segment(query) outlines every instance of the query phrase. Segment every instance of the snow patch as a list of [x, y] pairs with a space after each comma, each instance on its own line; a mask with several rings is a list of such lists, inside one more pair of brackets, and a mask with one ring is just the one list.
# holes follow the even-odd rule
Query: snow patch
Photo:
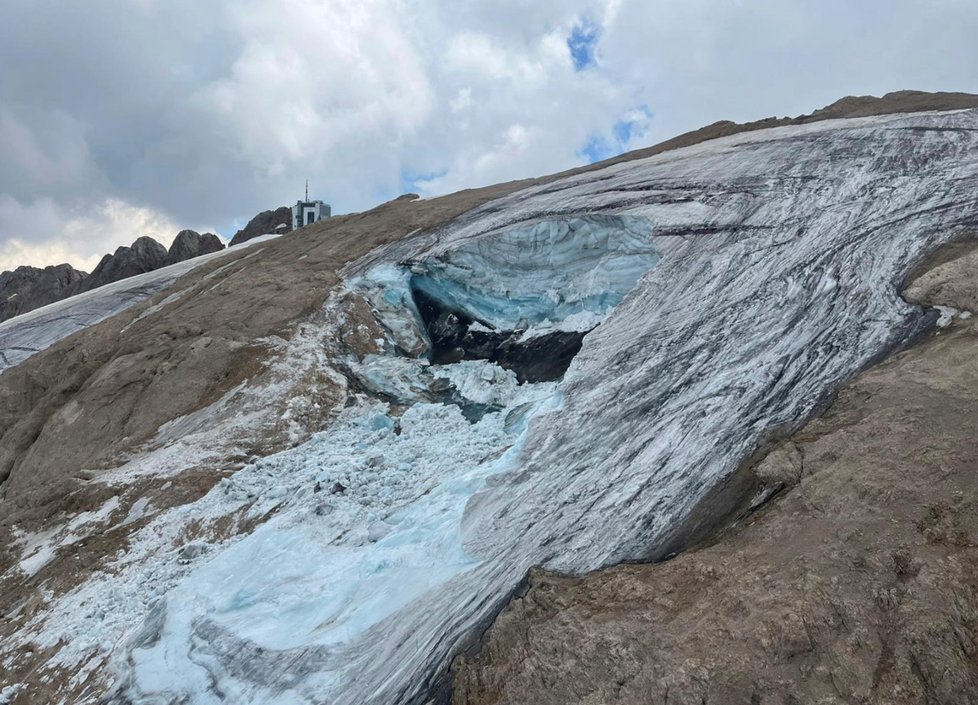
[[935, 305], [934, 308], [939, 312], [939, 316], [936, 322], [936, 326], [941, 329], [945, 328], [951, 325], [956, 318], [963, 321], [971, 318], [973, 314], [971, 311], [963, 310], [948, 306], [942, 305]]
[[0, 705], [8, 705], [13, 702], [13, 700], [18, 693], [25, 687], [25, 684], [13, 684], [3, 687], [0, 691]]

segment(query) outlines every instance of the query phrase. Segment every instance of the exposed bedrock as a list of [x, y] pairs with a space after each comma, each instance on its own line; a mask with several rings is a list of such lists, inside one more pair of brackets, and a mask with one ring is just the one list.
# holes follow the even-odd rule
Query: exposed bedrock
[[200, 234], [192, 230], [183, 230], [178, 233], [168, 251], [166, 264], [170, 265], [203, 255], [223, 250], [225, 246], [218, 236], [211, 233]]
[[455, 661], [455, 705], [701, 704], [864, 703], [878, 705], [978, 703], [978, 443], [978, 327], [971, 312], [978, 310], [978, 247], [973, 243], [939, 253], [938, 265], [917, 278], [905, 292], [909, 300], [949, 311], [947, 322], [934, 336], [868, 370], [842, 389], [828, 411], [743, 471], [761, 486], [786, 488], [775, 499], [706, 546], [655, 565], [624, 565], [576, 578], [534, 570], [525, 589], [502, 611], [478, 648]]
[[291, 224], [292, 220], [291, 211], [286, 205], [276, 209], [261, 212], [252, 218], [245, 227], [235, 233], [228, 246], [235, 246], [265, 234], [276, 233], [286, 233], [291, 231]]
[[526, 336], [524, 331], [497, 331], [480, 325], [463, 310], [447, 308], [443, 302], [429, 295], [422, 289], [412, 287], [412, 293], [430, 343], [428, 357], [434, 364], [449, 364], [465, 360], [483, 359], [498, 363], [502, 368], [513, 370], [521, 382], [551, 381], [560, 379], [581, 347], [586, 331], [555, 331]]
[[144, 236], [134, 241], [131, 246], [118, 247], [113, 254], [106, 254], [89, 276], [80, 281], [71, 291], [71, 295], [91, 290], [116, 281], [159, 269], [167, 264], [167, 251], [165, 247], [150, 237]]

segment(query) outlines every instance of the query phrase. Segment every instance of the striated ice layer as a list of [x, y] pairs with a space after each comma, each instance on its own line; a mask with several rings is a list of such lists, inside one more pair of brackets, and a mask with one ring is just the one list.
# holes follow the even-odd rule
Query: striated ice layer
[[448, 239], [448, 246], [431, 248], [401, 262], [382, 262], [352, 280], [353, 287], [365, 295], [398, 348], [411, 356], [426, 352], [431, 344], [416, 302], [416, 291], [422, 292], [448, 310], [460, 312], [473, 321], [474, 331], [521, 331], [526, 339], [557, 331], [587, 331], [597, 326], [661, 257], [653, 242], [649, 221], [639, 218], [595, 214], [515, 225], [486, 237], [460, 242]]
[[[344, 441], [342, 425], [317, 452], [336, 453], [336, 460], [284, 453], [267, 481], [290, 499], [264, 527], [198, 569], [161, 605], [143, 634], [117, 661], [125, 698], [135, 703], [322, 703], [351, 705], [425, 702], [441, 681], [451, 655], [479, 632], [533, 564], [577, 572], [651, 555], [703, 494], [729, 474], [769, 428], [797, 424], [813, 411], [823, 393], [926, 325], [924, 313], [899, 299], [896, 286], [915, 260], [978, 221], [978, 111], [963, 111], [847, 120], [753, 132], [587, 173], [526, 190], [472, 211], [440, 231], [397, 244], [349, 271], [355, 277], [383, 263], [395, 285], [378, 315], [411, 305], [401, 262], [451, 261], [455, 251], [493, 261], [492, 247], [517, 228], [530, 233], [536, 224], [600, 217], [627, 218], [636, 233], [647, 232], [660, 258], [585, 341], [555, 393], [542, 399], [515, 400], [472, 426], [448, 406], [418, 402], [413, 408], [426, 422], [403, 439], [377, 419], [376, 440], [365, 432]], [[348, 481], [375, 482], [369, 459], [378, 453], [388, 479], [401, 442], [430, 458], [438, 447], [446, 451], [409, 476], [422, 492], [397, 484], [394, 513], [375, 518], [366, 510], [343, 515], [345, 534], [320, 533], [299, 494], [314, 491], [320, 461], [331, 479], [345, 467]], [[511, 311], [495, 297], [442, 287], [499, 320], [550, 315], [530, 306]], [[394, 363], [402, 386], [414, 385], [422, 369]], [[452, 382], [478, 396], [480, 383], [469, 374]], [[391, 335], [414, 336], [408, 315]], [[490, 455], [478, 460], [482, 439]], [[447, 492], [451, 511], [440, 512]]]
[[660, 258], [651, 241], [649, 223], [643, 219], [597, 215], [539, 222], [528, 226], [510, 228], [493, 237], [476, 239], [431, 256], [416, 264], [411, 284], [451, 308], [463, 311], [484, 325], [503, 330], [521, 330], [549, 321], [557, 323], [584, 313], [607, 314]]

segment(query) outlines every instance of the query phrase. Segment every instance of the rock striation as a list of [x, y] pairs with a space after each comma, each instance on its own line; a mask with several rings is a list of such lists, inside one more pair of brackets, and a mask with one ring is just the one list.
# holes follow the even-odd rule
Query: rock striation
[[86, 273], [75, 269], [69, 263], [41, 268], [22, 266], [12, 271], [3, 272], [0, 276], [0, 321], [6, 320], [20, 314], [62, 299], [80, 282], [86, 277]]
[[263, 211], [250, 220], [247, 225], [236, 233], [231, 240], [229, 246], [234, 246], [265, 234], [277, 233], [282, 234], [291, 231], [292, 215], [289, 207], [285, 206], [273, 210]]
[[169, 249], [166, 261], [167, 265], [173, 264], [206, 254], [212, 253], [224, 249], [225, 245], [218, 236], [211, 233], [200, 234], [192, 230], [183, 230], [176, 236]]

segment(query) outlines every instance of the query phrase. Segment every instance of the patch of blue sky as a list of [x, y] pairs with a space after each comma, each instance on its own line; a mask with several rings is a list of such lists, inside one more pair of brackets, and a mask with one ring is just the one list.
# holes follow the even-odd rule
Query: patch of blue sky
[[589, 163], [594, 163], [620, 154], [633, 148], [632, 139], [641, 136], [653, 114], [648, 106], [643, 104], [631, 110], [624, 116], [613, 124], [607, 134], [593, 134], [584, 146], [578, 152], [578, 156], [584, 159]]
[[596, 51], [601, 32], [600, 27], [587, 18], [581, 20], [572, 28], [571, 33], [567, 40], [567, 45], [576, 71], [582, 71], [596, 65]]
[[403, 170], [400, 175], [400, 187], [401, 193], [418, 192], [419, 188], [428, 183], [444, 176], [448, 173], [447, 169], [443, 169], [429, 172], [416, 172], [408, 170]]
[[616, 152], [610, 142], [603, 135], [593, 135], [584, 146], [578, 151], [578, 155], [589, 163], [594, 163], [616, 155]]

